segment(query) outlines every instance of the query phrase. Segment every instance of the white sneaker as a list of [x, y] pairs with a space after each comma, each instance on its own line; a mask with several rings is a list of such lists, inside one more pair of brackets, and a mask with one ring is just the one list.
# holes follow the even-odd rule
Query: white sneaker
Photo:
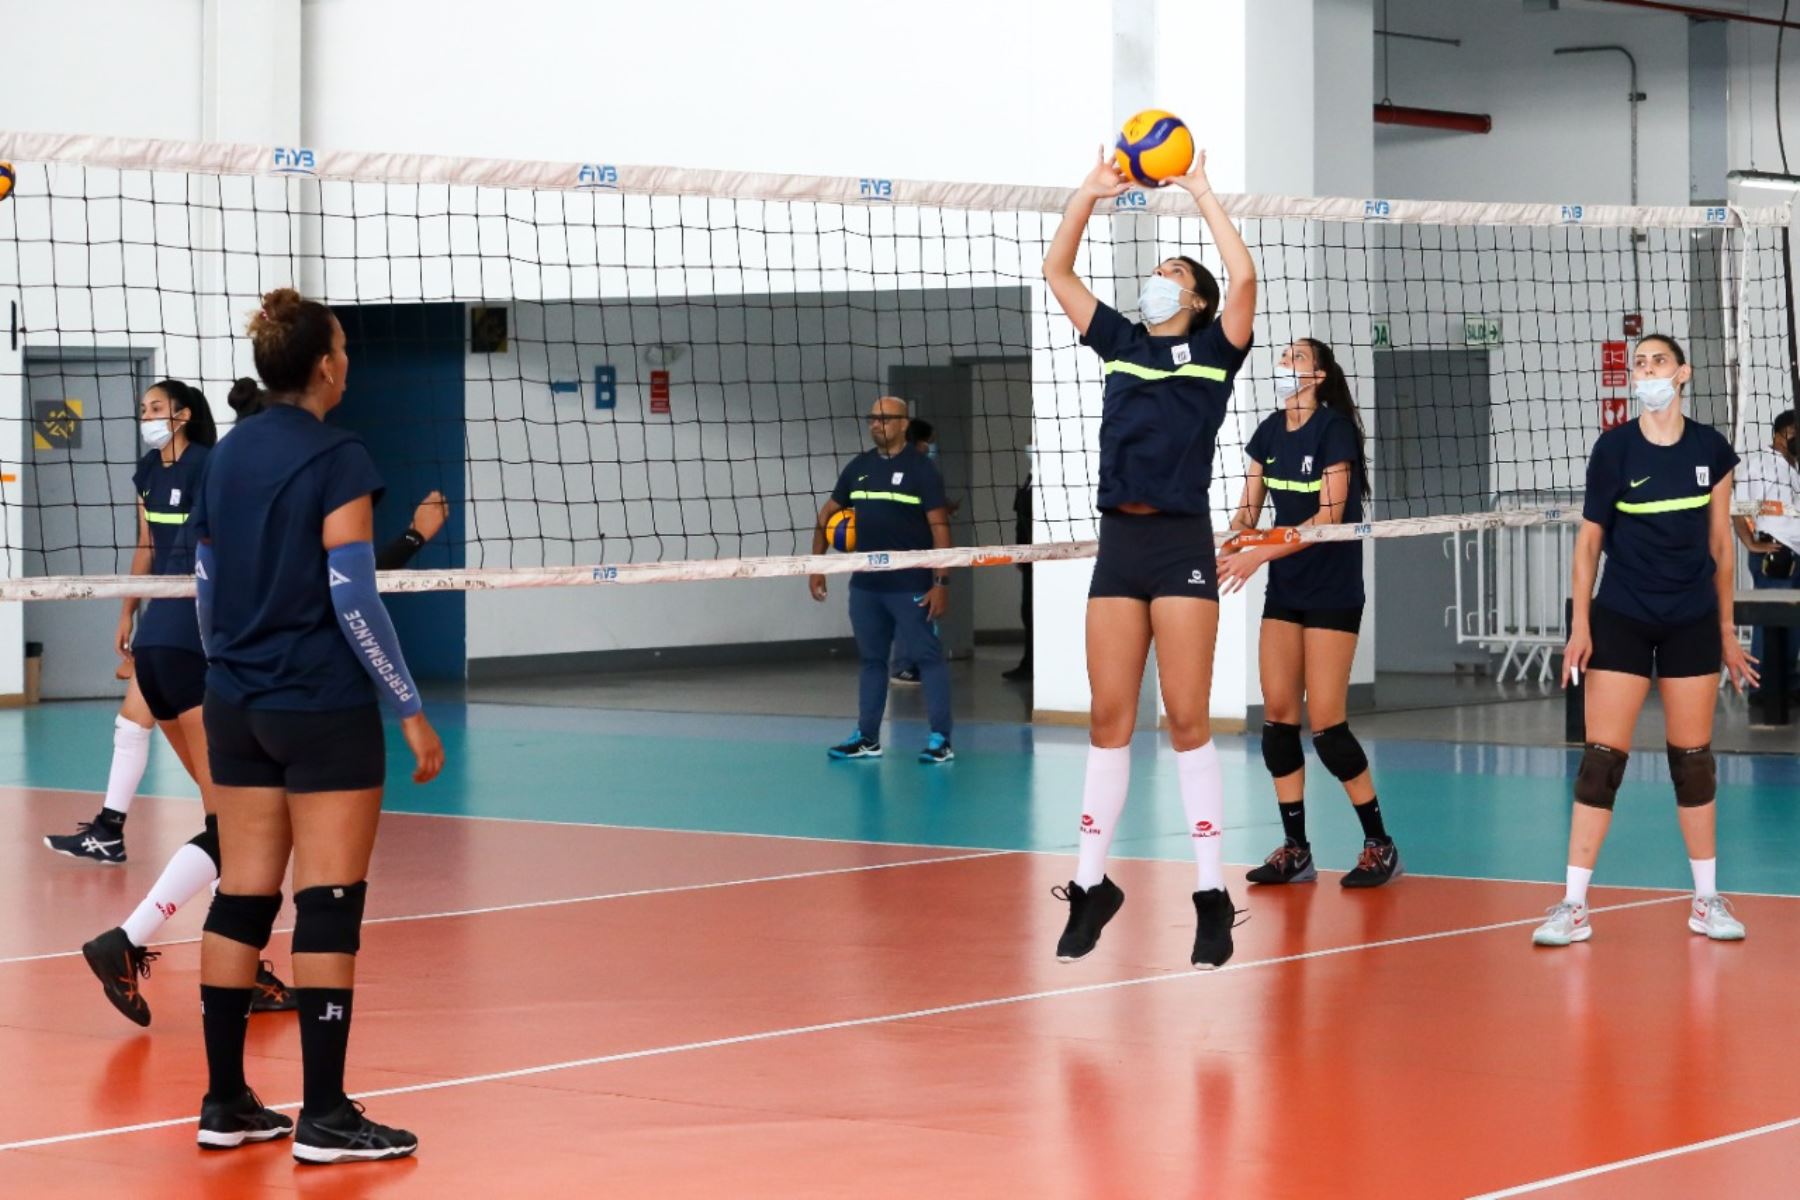
[[1731, 912], [1729, 902], [1722, 896], [1717, 895], [1702, 897], [1695, 895], [1691, 906], [1687, 925], [1692, 932], [1705, 935], [1712, 940], [1743, 940], [1746, 935], [1745, 926]]
[[1586, 906], [1562, 902], [1548, 910], [1549, 918], [1534, 931], [1532, 938], [1534, 944], [1542, 946], [1563, 946], [1588, 940], [1593, 935]]

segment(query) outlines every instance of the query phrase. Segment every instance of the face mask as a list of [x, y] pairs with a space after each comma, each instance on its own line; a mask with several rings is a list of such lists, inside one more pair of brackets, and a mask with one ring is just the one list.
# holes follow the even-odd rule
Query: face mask
[[1301, 382], [1297, 373], [1287, 371], [1276, 375], [1274, 379], [1274, 389], [1278, 397], [1284, 400], [1290, 398], [1300, 390]]
[[1665, 411], [1673, 402], [1676, 394], [1673, 381], [1665, 378], [1642, 379], [1635, 383], [1633, 391], [1635, 398], [1646, 411], [1654, 413]]
[[173, 439], [173, 431], [167, 419], [142, 420], [140, 427], [141, 437], [145, 444], [153, 450], [161, 450]]
[[1172, 318], [1182, 310], [1181, 295], [1186, 290], [1164, 276], [1152, 275], [1145, 282], [1140, 292], [1139, 311], [1144, 320], [1151, 324], [1159, 324]]

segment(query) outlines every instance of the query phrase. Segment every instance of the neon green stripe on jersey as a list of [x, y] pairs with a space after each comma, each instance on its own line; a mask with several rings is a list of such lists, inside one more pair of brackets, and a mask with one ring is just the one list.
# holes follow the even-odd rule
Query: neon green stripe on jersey
[[1214, 382], [1224, 382], [1228, 375], [1223, 369], [1193, 364], [1186, 364], [1171, 370], [1158, 369], [1120, 360], [1109, 360], [1104, 365], [1104, 373], [1109, 375], [1117, 371], [1143, 379], [1155, 381], [1174, 377], [1199, 378]]
[[1322, 481], [1300, 481], [1281, 479], [1265, 475], [1262, 480], [1269, 487], [1275, 490], [1303, 493], [1319, 493], [1322, 489]]
[[176, 525], [183, 524], [187, 521], [189, 514], [181, 512], [154, 512], [146, 510], [144, 515], [147, 522], [153, 524], [167, 524]]
[[915, 505], [922, 504], [922, 498], [895, 492], [853, 491], [849, 494], [853, 503], [859, 500], [878, 500]]
[[1623, 501], [1616, 502], [1616, 508], [1622, 512], [1635, 515], [1650, 515], [1678, 511], [1691, 510], [1707, 506], [1710, 502], [1710, 494], [1666, 500], [1634, 503]]

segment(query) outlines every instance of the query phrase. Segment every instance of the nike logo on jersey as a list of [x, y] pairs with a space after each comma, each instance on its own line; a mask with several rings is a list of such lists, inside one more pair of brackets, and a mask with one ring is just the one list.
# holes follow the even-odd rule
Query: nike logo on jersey
[[1265, 460], [1266, 465], [1274, 465], [1276, 461], [1276, 457], [1270, 457]]
[[1632, 488], [1636, 488], [1649, 481], [1651, 477], [1645, 477], [1641, 479], [1632, 480], [1629, 486]]

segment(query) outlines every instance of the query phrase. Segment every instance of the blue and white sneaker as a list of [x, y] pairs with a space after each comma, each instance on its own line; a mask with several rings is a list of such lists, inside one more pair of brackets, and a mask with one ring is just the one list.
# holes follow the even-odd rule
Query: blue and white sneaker
[[940, 764], [952, 761], [955, 756], [948, 738], [934, 731], [929, 737], [927, 745], [919, 754], [919, 762], [931, 764]]
[[838, 760], [872, 758], [882, 757], [883, 751], [879, 742], [865, 736], [859, 729], [854, 731], [845, 741], [828, 749], [828, 757]]
[[1742, 940], [1746, 937], [1745, 927], [1731, 911], [1729, 903], [1723, 896], [1716, 895], [1705, 897], [1696, 895], [1692, 901], [1687, 927], [1693, 932], [1704, 935], [1713, 940], [1731, 941]]

